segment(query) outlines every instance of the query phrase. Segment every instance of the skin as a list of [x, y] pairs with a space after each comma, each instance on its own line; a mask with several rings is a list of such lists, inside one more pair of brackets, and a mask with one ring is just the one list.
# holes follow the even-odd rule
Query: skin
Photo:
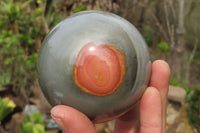
[[[140, 103], [136, 104], [131, 110], [122, 116], [116, 119], [114, 133], [139, 133], [137, 132], [144, 133], [165, 133], [166, 110], [167, 95], [168, 91], [170, 74], [170, 70], [169, 66], [166, 62], [161, 60], [157, 60], [152, 63], [152, 73], [149, 86], [144, 93], [141, 99]], [[76, 133], [81, 132], [92, 133], [96, 133], [95, 127], [93, 122], [88, 119], [88, 117], [79, 111], [71, 107], [62, 105], [59, 105], [52, 108], [51, 113], [52, 117], [57, 124], [63, 129], [63, 133]]]

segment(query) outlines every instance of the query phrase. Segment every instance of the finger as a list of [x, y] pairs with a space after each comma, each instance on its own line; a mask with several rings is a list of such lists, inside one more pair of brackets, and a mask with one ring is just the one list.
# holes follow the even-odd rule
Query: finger
[[162, 115], [163, 121], [162, 119], [163, 129], [163, 133], [165, 132], [165, 128], [166, 114], [166, 109], [167, 97], [169, 84], [170, 74], [170, 70], [169, 66], [166, 62], [161, 60], [157, 60], [152, 63], [152, 73], [150, 82], [150, 86], [157, 88], [160, 93], [162, 101], [161, 100], [162, 104]]
[[169, 83], [170, 74], [170, 70], [169, 66], [166, 62], [161, 60], [157, 60], [152, 63], [152, 73], [150, 82], [150, 86], [152, 86], [158, 89], [161, 95], [162, 99], [162, 100], [166, 100], [167, 95], [168, 91]]
[[71, 107], [62, 105], [57, 105], [59, 106], [55, 106], [51, 111], [51, 115], [54, 120], [59, 126], [63, 131], [65, 133], [80, 133], [84, 131], [84, 132], [89, 133], [96, 133], [96, 131], [94, 125], [88, 118], [88, 117], [79, 111]]
[[[163, 98], [163, 102], [165, 103], [164, 99], [166, 99], [166, 95], [168, 91], [168, 83], [170, 72], [169, 67], [167, 63], [161, 60], [158, 60], [153, 63], [152, 64], [152, 74], [151, 78], [150, 85], [157, 87], [158, 87], [159, 90], [161, 94], [162, 92]], [[127, 113], [116, 120], [115, 125], [115, 132], [118, 133], [126, 132], [127, 133], [128, 131], [133, 132], [137, 132], [139, 124], [139, 117], [138, 105], [137, 105]], [[160, 79], [158, 80], [157, 79], [158, 77]], [[158, 81], [161, 80], [164, 80], [162, 81]], [[162, 109], [165, 110], [165, 109], [166, 108]], [[163, 117], [164, 119], [164, 116]]]
[[145, 92], [140, 102], [140, 133], [161, 133], [162, 131], [162, 120], [161, 97], [159, 92], [156, 88], [150, 87], [145, 91]]
[[114, 132], [117, 133], [137, 133], [139, 129], [138, 130], [139, 124], [139, 101], [130, 111], [126, 113], [122, 116], [117, 119], [116, 119], [115, 123], [115, 127]]

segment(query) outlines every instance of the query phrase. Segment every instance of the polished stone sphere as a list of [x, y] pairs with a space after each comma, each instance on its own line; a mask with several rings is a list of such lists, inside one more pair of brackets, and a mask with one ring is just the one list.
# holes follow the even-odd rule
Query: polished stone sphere
[[87, 115], [93, 122], [101, 122], [114, 119], [131, 109], [135, 103], [139, 101], [149, 82], [151, 71], [151, 62], [147, 46], [142, 36], [134, 26], [126, 20], [114, 14], [101, 11], [84, 11], [71, 16], [57, 24], [49, 33], [45, 39], [40, 50], [37, 67], [39, 83], [43, 92], [49, 103], [53, 106], [61, 104], [73, 107]]

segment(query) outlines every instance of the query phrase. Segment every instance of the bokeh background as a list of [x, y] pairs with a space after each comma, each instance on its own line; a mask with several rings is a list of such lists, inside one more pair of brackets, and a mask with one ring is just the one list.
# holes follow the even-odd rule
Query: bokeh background
[[[55, 123], [51, 120], [49, 111], [51, 107], [47, 103], [40, 90], [37, 79], [36, 66], [38, 53], [44, 39], [48, 32], [60, 21], [77, 12], [88, 10], [100, 10], [112, 12], [126, 19], [136, 26], [143, 36], [147, 44], [153, 61], [157, 59], [162, 59], [168, 62], [172, 71], [169, 90], [167, 112], [167, 133], [200, 133], [200, 24], [200, 0], [0, 0], [0, 133], [53, 133], [61, 132]], [[96, 125], [98, 133], [112, 133], [114, 120], [110, 122], [102, 123]]]

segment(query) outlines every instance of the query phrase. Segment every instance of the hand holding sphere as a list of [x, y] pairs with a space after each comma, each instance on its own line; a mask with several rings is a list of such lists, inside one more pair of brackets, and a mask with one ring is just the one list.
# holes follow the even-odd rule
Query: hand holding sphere
[[42, 48], [41, 48], [38, 60], [38, 77], [41, 88], [49, 102], [53, 106], [61, 104], [70, 106], [82, 112], [95, 122], [100, 122], [110, 120], [120, 116], [130, 110], [134, 104], [138, 102], [148, 85], [151, 71], [151, 64], [148, 50], [144, 40], [140, 34], [134, 26], [124, 19], [116, 15], [110, 13], [99, 11], [88, 11], [76, 14], [62, 21], [53, 28], [44, 40]]

